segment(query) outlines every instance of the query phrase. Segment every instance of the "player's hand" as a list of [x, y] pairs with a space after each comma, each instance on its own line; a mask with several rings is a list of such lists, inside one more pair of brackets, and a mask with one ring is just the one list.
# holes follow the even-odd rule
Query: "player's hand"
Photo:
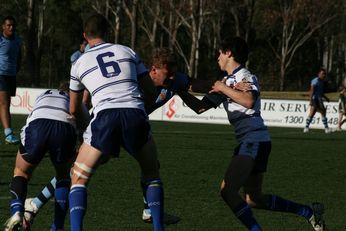
[[245, 92], [248, 91], [252, 90], [252, 87], [250, 82], [244, 81], [240, 81], [242, 82], [237, 83], [234, 85], [234, 89]]
[[227, 87], [224, 81], [216, 81], [212, 87], [212, 90], [208, 92], [210, 93], [214, 93], [212, 92], [218, 93], [222, 93], [224, 88]]

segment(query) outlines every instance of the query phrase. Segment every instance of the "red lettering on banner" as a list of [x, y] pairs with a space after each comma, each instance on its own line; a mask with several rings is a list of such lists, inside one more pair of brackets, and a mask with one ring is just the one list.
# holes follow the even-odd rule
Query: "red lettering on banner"
[[168, 118], [172, 118], [172, 117], [175, 113], [176, 112], [173, 107], [175, 103], [175, 99], [174, 98], [170, 101], [169, 105], [168, 110], [165, 114], [166, 114]]
[[28, 110], [30, 112], [32, 111], [33, 105], [30, 101], [30, 99], [31, 99], [29, 94], [28, 91], [24, 91], [22, 95], [15, 94], [17, 95], [11, 99], [11, 106], [17, 108], [24, 108]]

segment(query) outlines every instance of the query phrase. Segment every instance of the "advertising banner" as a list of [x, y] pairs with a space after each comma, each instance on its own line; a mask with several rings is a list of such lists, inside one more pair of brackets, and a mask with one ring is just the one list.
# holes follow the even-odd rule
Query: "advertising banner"
[[[262, 99], [261, 104], [261, 114], [267, 126], [286, 127], [294, 127], [303, 128], [305, 125], [305, 121], [309, 111], [309, 102], [302, 100], [291, 100], [269, 99]], [[183, 122], [204, 123], [208, 123], [229, 124], [226, 113], [222, 105], [215, 109], [211, 109], [199, 115], [186, 106], [179, 96], [175, 96], [161, 108], [158, 109], [150, 115], [150, 120], [177, 121]], [[325, 103], [327, 110], [327, 115], [329, 127], [332, 128], [336, 127], [338, 122], [338, 106], [337, 102]], [[324, 128], [321, 119], [321, 114], [317, 112], [309, 128]]]
[[[309, 111], [309, 102], [306, 100], [296, 100], [262, 99], [261, 106], [261, 114], [267, 126], [286, 127], [292, 127], [303, 128], [305, 125], [305, 121]], [[175, 96], [163, 106], [155, 111], [149, 116], [150, 120], [168, 121], [177, 122], [207, 123], [224, 124], [229, 124], [226, 113], [222, 105], [215, 109], [211, 109], [199, 115], [197, 114], [185, 105], [179, 96]], [[10, 109], [12, 114], [29, 114], [37, 96], [48, 89], [28, 88], [17, 88], [16, 96], [11, 98], [11, 107]], [[332, 128], [336, 127], [338, 122], [338, 106], [337, 102], [325, 103], [327, 110], [327, 115], [329, 127]], [[320, 114], [317, 112], [311, 124], [310, 128], [324, 128], [322, 123]]]

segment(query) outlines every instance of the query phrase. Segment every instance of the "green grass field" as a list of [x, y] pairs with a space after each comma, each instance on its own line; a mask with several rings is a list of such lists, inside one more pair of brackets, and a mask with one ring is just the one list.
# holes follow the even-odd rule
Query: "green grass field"
[[[158, 147], [161, 166], [161, 173], [165, 189], [165, 208], [167, 212], [179, 216], [182, 220], [177, 224], [167, 226], [167, 230], [188, 231], [208, 231], [245, 230], [226, 206], [219, 195], [219, 184], [230, 159], [235, 145], [233, 129], [226, 125], [188, 124], [184, 123], [152, 122], [152, 128]], [[308, 203], [316, 201], [324, 202], [326, 209], [325, 217], [328, 227], [328, 231], [346, 231], [345, 214], [346, 202], [345, 198], [346, 192], [345, 170], [346, 162], [345, 151], [346, 132], [339, 132], [325, 135], [323, 130], [313, 130], [307, 134], [303, 134], [301, 129], [277, 128], [269, 128], [273, 141], [273, 148], [264, 185], [264, 192], [274, 193], [301, 203]], [[113, 159], [105, 165], [100, 167], [93, 177], [89, 186], [88, 203], [88, 209], [85, 220], [85, 230], [90, 231], [98, 230], [115, 231], [152, 230], [152, 225], [141, 222], [142, 204], [141, 191], [139, 185], [139, 169], [136, 162], [123, 151], [118, 159]], [[0, 156], [0, 221], [3, 225], [9, 215], [9, 192], [8, 187], [12, 174], [17, 146], [4, 145], [1, 135]], [[253, 210], [259, 222], [265, 231], [308, 231], [313, 229], [303, 219], [290, 214]], [[41, 165], [37, 168], [29, 185], [28, 193], [29, 197], [35, 196], [54, 174], [48, 158], [45, 158]], [[49, 230], [52, 219], [53, 207], [53, 202], [49, 202], [40, 212], [35, 221], [32, 230], [36, 231]], [[24, 123], [25, 116], [13, 116], [13, 126], [17, 134]], [[66, 219], [66, 230], [69, 230], [69, 220]]]

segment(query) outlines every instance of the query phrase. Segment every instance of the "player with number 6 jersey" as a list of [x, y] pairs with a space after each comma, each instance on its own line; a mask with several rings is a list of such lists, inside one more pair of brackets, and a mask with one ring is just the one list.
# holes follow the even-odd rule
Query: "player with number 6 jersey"
[[[147, 75], [147, 70], [134, 51], [127, 47], [117, 44], [101, 43], [95, 45], [86, 52], [72, 65], [71, 72], [71, 80], [70, 89], [74, 91], [83, 91], [85, 87], [88, 89], [92, 97], [92, 105], [94, 105], [95, 113], [101, 110], [111, 108], [136, 108], [144, 110], [144, 104], [141, 98], [141, 93], [138, 86], [137, 76]], [[118, 91], [113, 91], [115, 86]]]
[[[146, 194], [153, 219], [154, 231], [164, 230], [163, 219], [163, 189], [159, 173], [156, 145], [153, 140], [147, 114], [144, 107], [144, 103], [139, 85], [139, 81], [146, 78], [151, 82], [148, 72], [134, 51], [124, 46], [105, 42], [108, 25], [107, 21], [102, 15], [96, 14], [87, 19], [84, 29], [84, 36], [90, 46], [89, 50], [82, 55], [71, 67], [70, 90], [70, 112], [72, 117], [76, 119], [77, 127], [82, 130], [86, 127], [84, 134], [84, 141], [80, 148], [79, 153], [72, 169], [70, 198], [70, 218], [72, 231], [83, 230], [83, 222], [87, 207], [87, 184], [98, 166], [103, 159], [107, 159], [112, 155], [118, 156], [121, 146], [137, 160], [148, 188]], [[85, 123], [81, 117], [82, 112], [81, 108], [84, 89], [88, 90], [92, 96], [93, 116], [89, 124]]]

